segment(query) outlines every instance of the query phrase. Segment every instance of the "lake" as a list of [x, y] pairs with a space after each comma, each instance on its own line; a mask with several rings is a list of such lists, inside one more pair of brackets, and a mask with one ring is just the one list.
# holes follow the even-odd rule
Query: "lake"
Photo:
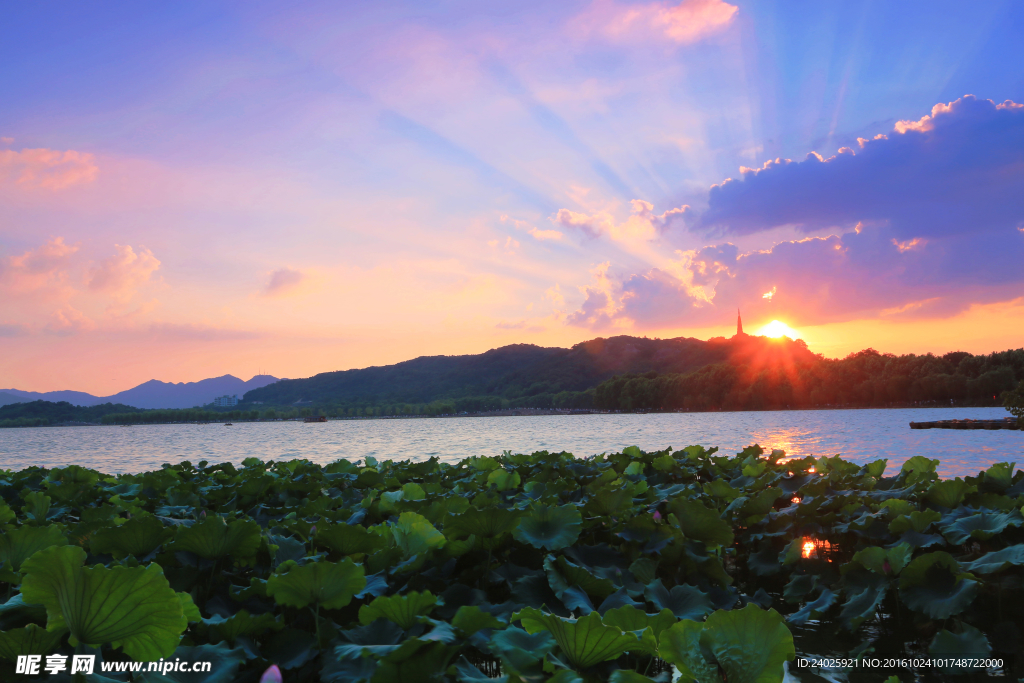
[[[280, 422], [192, 425], [28, 428], [0, 430], [0, 467], [14, 470], [36, 465], [50, 467], [78, 464], [109, 473], [151, 470], [180, 460], [239, 463], [248, 456], [270, 459], [306, 458], [322, 464], [337, 459], [387, 458], [420, 460], [435, 456], [451, 463], [472, 455], [497, 455], [504, 451], [566, 450], [582, 456], [638, 445], [645, 450], [700, 444], [719, 447], [721, 454], [732, 454], [755, 442], [767, 449], [782, 448], [791, 456], [839, 454], [859, 464], [887, 457], [891, 475], [905, 459], [918, 454], [941, 460], [940, 475], [946, 477], [972, 475], [998, 461], [1024, 462], [1024, 432], [1008, 430], [910, 430], [908, 422], [959, 418], [996, 419], [1008, 414], [997, 408], [891, 409], [587, 415], [411, 419], [339, 420], [324, 423]], [[855, 642], [842, 646], [815, 621], [792, 629], [802, 657], [843, 658]], [[785, 681], [800, 681], [791, 665]], [[879, 634], [870, 623], [865, 632]]]
[[355, 460], [367, 457], [421, 460], [434, 456], [451, 463], [472, 455], [498, 455], [504, 450], [522, 452], [566, 450], [580, 456], [617, 451], [631, 444], [649, 450], [700, 444], [730, 455], [755, 442], [768, 450], [780, 448], [792, 456], [839, 454], [857, 463], [888, 457], [889, 473], [914, 454], [940, 459], [942, 477], [973, 475], [995, 462], [1015, 461], [1024, 465], [1024, 432], [1009, 430], [910, 430], [908, 422], [959, 418], [992, 419], [1008, 415], [1002, 408], [960, 408], [956, 409], [890, 409], [586, 415], [501, 417], [341, 420], [324, 423], [279, 422], [223, 424], [29, 428], [0, 429], [0, 468], [19, 469], [31, 466], [57, 467], [75, 463], [108, 473], [139, 472], [184, 460], [240, 463], [244, 458], [279, 459], [305, 458], [323, 464], [339, 458]]

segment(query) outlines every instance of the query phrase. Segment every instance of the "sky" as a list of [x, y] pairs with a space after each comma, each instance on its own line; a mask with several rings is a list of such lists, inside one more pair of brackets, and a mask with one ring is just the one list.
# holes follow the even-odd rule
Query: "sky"
[[180, 383], [218, 375], [300, 377], [433, 355], [476, 353], [515, 342], [564, 347], [600, 336], [699, 337], [733, 334], [738, 307], [749, 333], [776, 319], [792, 327], [814, 351], [836, 358], [867, 347], [894, 353], [989, 352], [1022, 346], [1024, 320], [1024, 6], [1020, 2], [625, 1], [272, 3], [250, 2], [37, 2], [8, 6], [0, 55], [0, 387], [39, 391], [73, 389], [106, 396], [153, 378]]

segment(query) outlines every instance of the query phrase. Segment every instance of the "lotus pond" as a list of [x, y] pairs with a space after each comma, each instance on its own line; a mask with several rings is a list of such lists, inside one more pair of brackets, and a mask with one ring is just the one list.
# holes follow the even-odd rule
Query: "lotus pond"
[[[798, 680], [971, 680], [989, 676], [1024, 677], [1024, 516], [1024, 473], [999, 463], [973, 477], [939, 480], [936, 460], [916, 455], [887, 477], [885, 459], [859, 466], [836, 457], [794, 459], [753, 446], [730, 458], [693, 445], [680, 451], [643, 452], [636, 448], [584, 459], [552, 452], [471, 458], [459, 462], [339, 461], [323, 466], [304, 460], [210, 464], [185, 462], [147, 473], [110, 476], [77, 466], [0, 472], [0, 680], [15, 680], [18, 655], [93, 654], [100, 662], [173, 660], [213, 662], [209, 674], [104, 673], [82, 679], [216, 682], [278, 680], [388, 683], [432, 681], [532, 683], [683, 681], [726, 683]], [[830, 671], [800, 665], [821, 657], [854, 661], [934, 657], [1002, 660], [999, 666], [838, 667]], [[70, 674], [43, 675], [38, 680], [70, 680]]]

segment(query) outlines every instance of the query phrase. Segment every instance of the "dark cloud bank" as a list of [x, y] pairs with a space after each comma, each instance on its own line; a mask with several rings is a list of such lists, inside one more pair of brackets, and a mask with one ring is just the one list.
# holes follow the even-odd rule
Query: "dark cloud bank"
[[[690, 254], [684, 271], [693, 276], [690, 282], [656, 269], [622, 280], [617, 316], [629, 317], [641, 325], [721, 323], [737, 305], [756, 315], [784, 316], [795, 325], [862, 317], [893, 316], [939, 317], [955, 314], [973, 303], [1004, 302], [1024, 295], [1024, 105], [1009, 102], [997, 104], [968, 95], [947, 105], [935, 105], [931, 114], [916, 121], [900, 121], [891, 133], [866, 140], [825, 160], [812, 152], [803, 161], [774, 160], [757, 169], [741, 169], [741, 176], [710, 188], [707, 211], [689, 222], [689, 229], [719, 243]], [[762, 232], [788, 225], [801, 232], [834, 235], [779, 243], [768, 251], [741, 254], [728, 238]], [[572, 321], [598, 328], [612, 319], [593, 312], [609, 306], [606, 292], [589, 290], [591, 298]], [[713, 288], [711, 302], [701, 301], [693, 286]], [[778, 291], [771, 302], [761, 297], [774, 287]]]

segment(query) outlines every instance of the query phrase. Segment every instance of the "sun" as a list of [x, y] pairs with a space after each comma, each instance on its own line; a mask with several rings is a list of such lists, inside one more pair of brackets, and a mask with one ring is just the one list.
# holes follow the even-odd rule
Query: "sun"
[[784, 336], [794, 340], [799, 338], [799, 333], [794, 330], [784, 323], [778, 320], [774, 320], [761, 328], [757, 333], [758, 335], [776, 338], [780, 338]]

